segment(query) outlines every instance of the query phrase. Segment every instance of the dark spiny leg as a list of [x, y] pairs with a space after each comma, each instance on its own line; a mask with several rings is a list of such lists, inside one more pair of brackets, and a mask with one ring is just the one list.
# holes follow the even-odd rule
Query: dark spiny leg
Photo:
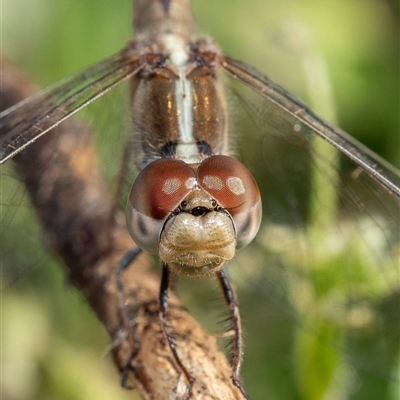
[[176, 345], [173, 340], [173, 336], [168, 332], [166, 311], [168, 306], [168, 295], [169, 277], [169, 273], [168, 266], [163, 263], [162, 266], [162, 276], [159, 297], [160, 308], [159, 313], [160, 318], [163, 330], [172, 353], [175, 360], [187, 380], [188, 384], [183, 400], [188, 400], [191, 396], [194, 380], [181, 361], [178, 354], [176, 350]]
[[137, 246], [131, 250], [121, 259], [117, 272], [117, 290], [119, 299], [122, 318], [124, 325], [125, 330], [127, 333], [128, 337], [132, 350], [132, 352], [125, 366], [122, 371], [121, 378], [121, 386], [127, 389], [132, 389], [134, 388], [127, 385], [127, 374], [131, 363], [137, 354], [139, 349], [139, 342], [134, 328], [130, 322], [129, 316], [126, 309], [125, 302], [124, 287], [122, 279], [122, 275], [124, 271], [135, 259], [140, 253], [141, 249]]
[[234, 384], [240, 391], [245, 398], [249, 400], [249, 398], [245, 391], [240, 379], [240, 371], [242, 351], [242, 333], [240, 315], [239, 310], [234, 291], [231, 285], [228, 277], [223, 267], [221, 270], [217, 272], [218, 279], [224, 294], [225, 300], [229, 308], [231, 320], [233, 325], [234, 333], [233, 345], [231, 357], [232, 375], [231, 377]]

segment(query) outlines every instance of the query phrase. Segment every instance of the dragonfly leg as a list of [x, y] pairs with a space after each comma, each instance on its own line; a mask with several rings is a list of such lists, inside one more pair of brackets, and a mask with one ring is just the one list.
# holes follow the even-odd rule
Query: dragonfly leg
[[231, 377], [233, 383], [240, 391], [244, 397], [244, 398], [249, 400], [249, 398], [245, 391], [240, 379], [240, 372], [242, 352], [242, 332], [240, 315], [235, 293], [228, 276], [224, 268], [217, 272], [218, 279], [230, 312], [230, 316], [232, 323], [234, 332], [234, 336], [231, 357], [232, 374]]
[[188, 400], [192, 393], [192, 388], [194, 384], [194, 379], [186, 368], [183, 364], [177, 352], [176, 348], [176, 344], [172, 335], [168, 331], [167, 321], [167, 317], [166, 313], [168, 305], [168, 298], [169, 276], [169, 270], [167, 265], [163, 263], [162, 266], [162, 276], [160, 288], [159, 299], [159, 314], [163, 330], [169, 346], [175, 360], [177, 364], [183, 373], [185, 377], [188, 384], [183, 400]]
[[117, 281], [117, 289], [121, 312], [123, 324], [128, 336], [132, 351], [130, 356], [127, 361], [124, 368], [122, 369], [121, 378], [121, 386], [127, 389], [135, 389], [131, 386], [128, 386], [127, 381], [128, 372], [132, 361], [136, 356], [139, 350], [140, 344], [135, 330], [130, 321], [125, 304], [126, 304], [125, 300], [124, 287], [122, 279], [122, 274], [136, 258], [141, 252], [140, 248], [136, 246], [124, 255], [119, 264], [116, 277]]

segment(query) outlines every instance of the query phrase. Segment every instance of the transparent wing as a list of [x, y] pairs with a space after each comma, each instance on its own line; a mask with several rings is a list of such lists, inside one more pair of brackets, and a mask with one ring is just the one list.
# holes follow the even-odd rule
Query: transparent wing
[[64, 120], [117, 85], [133, 76], [144, 66], [146, 61], [144, 57], [127, 57], [126, 52], [122, 52], [88, 68], [80, 73], [57, 84], [25, 100], [6, 110], [0, 114], [0, 164], [3, 163]]
[[379, 157], [343, 131], [333, 126], [322, 120], [307, 107], [296, 99], [290, 94], [253, 67], [245, 63], [225, 56], [222, 61], [222, 65], [228, 73], [279, 107], [293, 117], [294, 124], [292, 129], [296, 129], [296, 122], [300, 123], [314, 132], [355, 162], [364, 170], [373, 176], [381, 185], [386, 187], [400, 198], [400, 173], [384, 160]]
[[[46, 267], [53, 258], [48, 252], [48, 247], [54, 239], [50, 237], [44, 237], [37, 208], [32, 205], [26, 184], [30, 184], [31, 190], [35, 190], [32, 186], [33, 181], [26, 179], [27, 172], [22, 165], [26, 165], [28, 170], [39, 170], [38, 165], [49, 170], [49, 176], [38, 177], [37, 191], [53, 192], [55, 175], [51, 175], [55, 141], [61, 143], [67, 150], [71, 145], [71, 130], [75, 130], [73, 149], [78, 155], [81, 148], [89, 148], [95, 142], [101, 165], [102, 176], [109, 185], [111, 194], [116, 187], [116, 177], [121, 166], [123, 149], [125, 148], [130, 125], [129, 108], [129, 91], [128, 82], [123, 82], [129, 76], [140, 68], [121, 67], [122, 60], [113, 57], [79, 74], [24, 100], [2, 114], [10, 121], [17, 121], [14, 129], [3, 129], [0, 134], [8, 136], [12, 133], [25, 138], [18, 129], [23, 129], [34, 134], [34, 130], [30, 129], [29, 119], [32, 115], [34, 124], [50, 110], [49, 102], [54, 104], [62, 98], [70, 97], [71, 114], [77, 112], [76, 117], [65, 121], [58, 120], [60, 111], [55, 108], [50, 111], [52, 123], [46, 129], [54, 128], [54, 134], [41, 137], [33, 143], [24, 140], [24, 149], [13, 161], [18, 158], [19, 163], [7, 162], [0, 166], [0, 187], [1, 265], [2, 289], [12, 290], [15, 285], [34, 279], [35, 275], [46, 275]], [[3, 67], [2, 104], [19, 99], [31, 90], [36, 89], [12, 66]], [[83, 79], [92, 70], [96, 72], [101, 83], [93, 85], [94, 79]], [[82, 80], [82, 93], [73, 89], [73, 81]], [[47, 160], [39, 155], [42, 147], [48, 148]], [[39, 111], [34, 115], [34, 111], [24, 113], [31, 106]], [[87, 101], [88, 96], [100, 97], [93, 102]], [[85, 106], [85, 110], [72, 109], [73, 105], [81, 108]], [[112, 81], [118, 86], [110, 90]], [[93, 155], [88, 151], [87, 163]], [[131, 185], [132, 177], [128, 177]], [[70, 183], [74, 182], [73, 176]], [[84, 167], [81, 172], [85, 173]]]
[[379, 393], [392, 394], [399, 388], [398, 364], [400, 351], [400, 233], [399, 172], [343, 132], [324, 123], [302, 104], [252, 67], [227, 58], [224, 67], [234, 78], [247, 86], [232, 82], [234, 112], [231, 130], [238, 139], [237, 151], [241, 159], [253, 172], [260, 187], [263, 204], [263, 222], [261, 230], [255, 241], [239, 253], [230, 269], [239, 290], [239, 301], [246, 334], [243, 376], [250, 395], [259, 398], [273, 388], [286, 386], [289, 399], [295, 393], [302, 398], [344, 398], [371, 399]]

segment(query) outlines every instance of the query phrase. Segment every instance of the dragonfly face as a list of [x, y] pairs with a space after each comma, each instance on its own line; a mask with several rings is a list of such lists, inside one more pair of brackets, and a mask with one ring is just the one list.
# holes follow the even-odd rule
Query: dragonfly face
[[[264, 101], [258, 102], [246, 93], [243, 98], [250, 99], [250, 106], [241, 107], [242, 102], [238, 100], [238, 114], [247, 116], [234, 129], [239, 142], [238, 151], [244, 164], [255, 174], [262, 194], [264, 218], [259, 237], [246, 249], [238, 253], [235, 262], [242, 267], [237, 280], [244, 299], [242, 312], [248, 321], [246, 338], [263, 338], [258, 341], [248, 339], [245, 356], [252, 352], [262, 358], [257, 368], [274, 384], [280, 381], [274, 371], [286, 376], [294, 356], [288, 352], [274, 353], [279, 346], [272, 343], [271, 326], [266, 329], [268, 313], [273, 314], [268, 321], [276, 321], [274, 328], [279, 329], [281, 314], [293, 316], [301, 332], [311, 332], [311, 337], [319, 336], [343, 363], [349, 359], [351, 376], [364, 388], [363, 373], [373, 380], [393, 382], [395, 374], [393, 367], [397, 346], [391, 347], [396, 341], [398, 320], [395, 311], [390, 315], [390, 303], [396, 311], [395, 295], [398, 291], [397, 254], [398, 207], [386, 190], [344, 157], [336, 156], [344, 167], [336, 178], [325, 172], [329, 182], [342, 182], [336, 187], [338, 208], [327, 201], [332, 195], [317, 191], [317, 208], [330, 210], [333, 223], [327, 230], [316, 230], [313, 238], [305, 235], [310, 207], [310, 177], [315, 160], [311, 153], [324, 160], [324, 153], [310, 150], [309, 131], [300, 123], [296, 128], [307, 135], [300, 137], [296, 133], [294, 120], [282, 113], [272, 118], [279, 109]], [[302, 379], [304, 371], [298, 364], [299, 357], [306, 362], [311, 354], [302, 348], [295, 359], [297, 379]], [[265, 365], [265, 359], [279, 360], [275, 369]], [[382, 123], [367, 123], [361, 130], [374, 126], [386, 126]], [[245, 362], [245, 381], [251, 380], [252, 373], [246, 374], [246, 366], [254, 362]], [[350, 391], [349, 375], [345, 375], [344, 386]], [[332, 169], [337, 163], [329, 161], [322, 164]], [[247, 309], [247, 297], [257, 300]], [[277, 313], [270, 311], [275, 304], [279, 304]], [[279, 299], [268, 301], [276, 291]], [[296, 347], [303, 340], [300, 334], [296, 340]], [[364, 112], [364, 117], [371, 117], [374, 112]], [[229, 54], [236, 57], [236, 50], [229, 49]], [[296, 330], [289, 324], [289, 335]], [[260, 65], [268, 72], [264, 59]], [[288, 339], [286, 348], [294, 347]], [[367, 353], [374, 354], [373, 362]], [[314, 371], [322, 364], [315, 363]], [[245, 32], [253, 32], [252, 25]], [[197, 20], [203, 28], [200, 15]], [[233, 273], [238, 269], [232, 264]], [[213, 33], [214, 29], [204, 28]], [[338, 37], [343, 29], [338, 29]], [[377, 350], [387, 348], [381, 353]], [[364, 346], [365, 352], [359, 351]], [[285, 337], [281, 332], [280, 339]]]
[[231, 260], [234, 256], [236, 247], [245, 247], [255, 236], [261, 223], [261, 204], [258, 187], [254, 179], [247, 169], [235, 159], [225, 156], [212, 156], [195, 166], [190, 166], [181, 161], [169, 159], [161, 159], [150, 164], [141, 171], [131, 190], [127, 207], [127, 224], [132, 237], [139, 246], [150, 253], [158, 253], [162, 261], [168, 265], [176, 274], [191, 277], [204, 277], [221, 268], [225, 261]]

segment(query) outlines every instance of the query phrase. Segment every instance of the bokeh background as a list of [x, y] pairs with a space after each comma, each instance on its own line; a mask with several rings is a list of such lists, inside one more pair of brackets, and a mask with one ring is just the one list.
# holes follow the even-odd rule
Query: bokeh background
[[[306, 41], [325, 64], [333, 94], [336, 124], [395, 165], [400, 166], [399, 123], [399, 11], [397, 1], [373, 0], [283, 0], [279, 1], [265, 0], [193, 0], [193, 11], [200, 32], [212, 36], [227, 54], [253, 64], [287, 89], [306, 101], [310, 91], [309, 77], [300, 64], [299, 57]], [[68, 284], [58, 263], [49, 256], [41, 256], [33, 263], [26, 259], [27, 249], [17, 236], [11, 237], [13, 264], [18, 271], [11, 283], [3, 277], [1, 331], [2, 349], [2, 395], [6, 400], [87, 399], [133, 399], [135, 395], [119, 387], [119, 377], [111, 362], [107, 335], [80, 296]], [[2, 54], [24, 69], [33, 80], [44, 87], [118, 51], [131, 36], [132, 5], [130, 0], [2, 0]], [[243, 377], [250, 394], [254, 399], [328, 399], [359, 398], [355, 387], [344, 397], [333, 390], [304, 390], [295, 367], [298, 361], [292, 338], [296, 323], [289, 315], [272, 323], [266, 318], [262, 294], [258, 297], [243, 290], [243, 314], [247, 333]], [[219, 300], [216, 286], [209, 281], [194, 286], [189, 282], [183, 282], [180, 290], [184, 302], [207, 327], [214, 330], [224, 315], [224, 306]], [[399, 399], [397, 384], [392, 382], [385, 387], [384, 398]], [[332, 379], [351, 379], [347, 374], [339, 375]], [[314, 370], [323, 369], [323, 365], [315, 364]], [[9, 234], [3, 226], [3, 236]], [[10, 259], [2, 254], [2, 261]], [[268, 318], [277, 318], [273, 312]]]

